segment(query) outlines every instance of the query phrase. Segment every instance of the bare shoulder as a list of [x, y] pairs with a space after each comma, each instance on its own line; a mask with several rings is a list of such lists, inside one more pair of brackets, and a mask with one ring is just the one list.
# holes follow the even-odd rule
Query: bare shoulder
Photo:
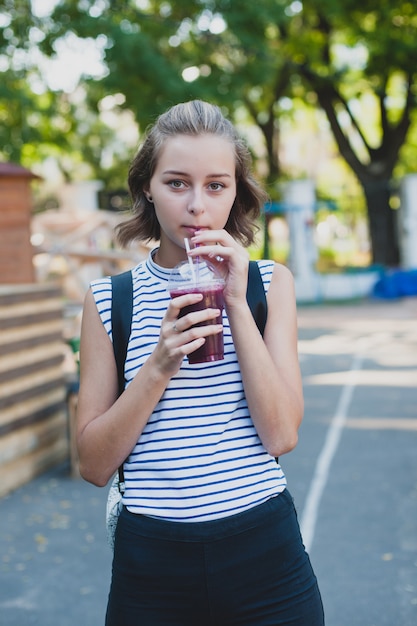
[[111, 347], [111, 342], [105, 329], [98, 310], [94, 296], [90, 287], [85, 297], [82, 316], [81, 339], [81, 347], [88, 345], [93, 345], [97, 342], [102, 343]]
[[273, 268], [273, 272], [269, 291], [270, 291], [272, 295], [277, 292], [281, 292], [281, 294], [283, 290], [289, 290], [290, 292], [294, 292], [294, 278], [292, 273], [289, 268], [284, 265], [279, 263], [275, 263]]
[[116, 398], [117, 386], [117, 373], [112, 343], [102, 322], [91, 289], [86, 294], [84, 303], [81, 332], [80, 353], [80, 372], [79, 417], [78, 421], [81, 426], [90, 421], [91, 417], [109, 408]]
[[97, 309], [93, 293], [91, 287], [90, 287], [86, 293], [84, 300], [83, 309], [83, 314], [97, 311]]
[[288, 323], [290, 320], [294, 320], [296, 316], [296, 303], [294, 278], [292, 272], [284, 265], [279, 263], [275, 263], [267, 296], [268, 308], [268, 316], [275, 323]]
[[268, 309], [268, 318], [265, 335], [267, 343], [272, 345], [278, 340], [281, 347], [289, 343], [294, 344], [296, 337], [297, 319], [295, 289], [294, 278], [292, 272], [285, 266], [275, 262], [270, 286], [267, 297]]
[[293, 275], [289, 268], [285, 265], [277, 262], [274, 262], [273, 271], [273, 276], [284, 277], [287, 279], [293, 280]]
[[100, 317], [95, 300], [91, 287], [90, 287], [87, 292], [85, 296], [83, 307], [83, 315], [82, 317], [84, 325], [86, 323], [100, 324], [102, 326]]

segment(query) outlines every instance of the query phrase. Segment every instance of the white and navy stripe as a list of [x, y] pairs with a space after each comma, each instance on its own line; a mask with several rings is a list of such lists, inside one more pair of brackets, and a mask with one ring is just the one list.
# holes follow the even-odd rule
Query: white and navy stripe
[[[281, 468], [263, 447], [250, 418], [228, 320], [225, 312], [223, 316], [225, 351], [225, 360], [191, 366], [185, 358], [179, 371], [171, 380], [124, 466], [126, 486], [123, 502], [130, 511], [173, 521], [193, 522], [216, 519], [246, 510], [285, 490], [286, 480]], [[159, 338], [161, 323], [169, 301], [169, 296], [166, 287], [169, 271], [156, 265], [151, 255], [132, 270], [133, 282], [133, 306], [132, 327], [125, 366], [127, 386], [155, 347]], [[109, 277], [92, 282], [92, 289], [100, 316], [108, 334], [112, 337], [111, 320], [111, 283]], [[269, 287], [273, 269], [273, 261], [258, 261], [266, 291]]]

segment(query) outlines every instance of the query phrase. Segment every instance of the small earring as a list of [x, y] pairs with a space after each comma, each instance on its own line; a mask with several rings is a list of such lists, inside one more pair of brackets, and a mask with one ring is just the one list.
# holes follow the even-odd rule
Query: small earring
[[153, 200], [151, 195], [147, 195], [145, 193], [146, 197], [146, 200], [147, 198], [148, 202], [153, 203]]

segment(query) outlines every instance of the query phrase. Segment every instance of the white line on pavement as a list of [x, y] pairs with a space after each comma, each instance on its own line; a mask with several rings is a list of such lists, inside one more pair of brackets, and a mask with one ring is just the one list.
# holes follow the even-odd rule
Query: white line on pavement
[[327, 482], [330, 468], [333, 458], [337, 450], [343, 429], [346, 421], [353, 393], [358, 381], [358, 374], [362, 367], [363, 361], [364, 350], [362, 349], [354, 355], [351, 367], [347, 375], [347, 380], [342, 390], [337, 407], [328, 429], [323, 447], [318, 457], [314, 474], [308, 493], [300, 524], [303, 541], [308, 553], [313, 543], [319, 507], [322, 495]]

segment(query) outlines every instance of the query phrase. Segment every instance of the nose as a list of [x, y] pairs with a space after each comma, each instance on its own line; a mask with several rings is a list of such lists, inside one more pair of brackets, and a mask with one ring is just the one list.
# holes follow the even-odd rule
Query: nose
[[190, 198], [188, 203], [187, 210], [190, 214], [194, 215], [198, 215], [204, 212], [204, 203], [202, 194], [199, 190], [194, 190]]

